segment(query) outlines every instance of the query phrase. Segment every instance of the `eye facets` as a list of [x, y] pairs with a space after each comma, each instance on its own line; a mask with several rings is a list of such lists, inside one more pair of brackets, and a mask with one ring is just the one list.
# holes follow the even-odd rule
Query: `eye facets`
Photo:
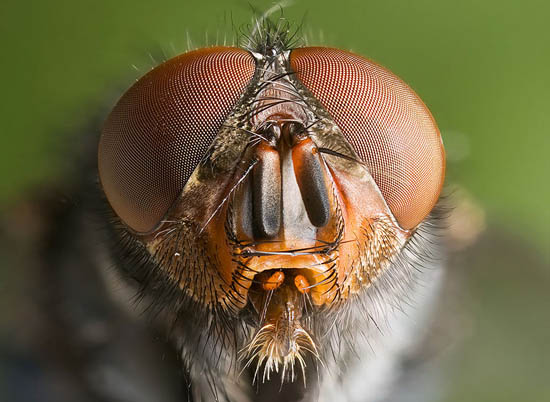
[[171, 59], [151, 71], [139, 80], [123, 95], [105, 122], [98, 149], [98, 164], [100, 181], [110, 205], [123, 222], [136, 232], [147, 232], [155, 228], [182, 190], [230, 112], [239, 99], [254, 74], [255, 64], [251, 55], [242, 49], [225, 47], [216, 47], [193, 51]]
[[292, 50], [290, 64], [297, 77], [322, 104], [365, 165], [380, 189], [393, 214], [403, 228], [410, 229], [419, 224], [432, 209], [439, 197], [445, 174], [445, 154], [438, 129], [429, 111], [413, 90], [391, 72], [360, 56], [339, 49], [309, 47]]

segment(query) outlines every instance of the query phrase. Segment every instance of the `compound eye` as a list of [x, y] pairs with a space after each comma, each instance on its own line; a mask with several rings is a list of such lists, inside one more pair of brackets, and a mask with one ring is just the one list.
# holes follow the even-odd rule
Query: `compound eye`
[[189, 178], [205, 153], [254, 74], [255, 64], [253, 57], [242, 49], [226, 47], [215, 47], [192, 51], [169, 60], [152, 70], [136, 82], [120, 99], [106, 120], [99, 143], [98, 154], [99, 177], [105, 194], [113, 210], [127, 226], [137, 232], [148, 232], [154, 229], [180, 194]]
[[290, 60], [291, 66], [297, 77], [321, 103], [341, 130], [344, 136], [367, 167], [399, 225], [405, 229], [412, 229], [426, 217], [438, 200], [444, 180], [445, 168], [445, 154], [439, 131], [428, 109], [411, 88], [389, 71], [364, 58], [342, 50], [317, 47], [293, 49]]

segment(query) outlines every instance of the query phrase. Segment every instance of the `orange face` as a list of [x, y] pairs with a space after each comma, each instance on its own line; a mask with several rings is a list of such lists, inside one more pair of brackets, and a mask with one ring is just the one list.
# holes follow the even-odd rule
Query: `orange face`
[[[106, 121], [99, 145], [98, 161], [100, 182], [124, 237], [130, 237], [151, 264], [159, 281], [177, 290], [179, 299], [190, 300], [195, 307], [236, 317], [248, 310], [259, 332], [247, 345], [250, 354], [266, 352], [266, 332], [293, 329], [298, 350], [308, 309], [335, 310], [371, 286], [393, 262], [437, 201], [444, 181], [445, 157], [439, 131], [428, 109], [407, 85], [387, 70], [359, 56], [342, 50], [310, 47], [261, 53], [226, 47], [213, 47], [190, 52], [163, 63], [136, 82], [121, 98]], [[281, 363], [294, 352], [285, 349], [277, 357]]]

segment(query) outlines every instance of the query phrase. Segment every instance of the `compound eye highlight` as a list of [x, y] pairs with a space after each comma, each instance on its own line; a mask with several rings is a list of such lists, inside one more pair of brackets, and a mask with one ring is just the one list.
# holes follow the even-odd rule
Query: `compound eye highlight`
[[226, 47], [215, 47], [192, 51], [169, 60], [149, 72], [135, 83], [120, 99], [108, 117], [103, 127], [98, 150], [98, 168], [101, 185], [113, 210], [124, 223], [135, 232], [144, 233], [154, 230], [182, 191], [189, 178], [203, 157], [233, 107], [237, 103], [254, 74], [255, 64], [253, 57], [242, 49]]
[[388, 206], [401, 227], [405, 229], [413, 229], [427, 216], [439, 198], [445, 175], [445, 154], [439, 131], [428, 109], [412, 89], [391, 72], [364, 58], [342, 50], [318, 47], [309, 47], [292, 50], [290, 63], [298, 78], [322, 104], [365, 165], [379, 188]]

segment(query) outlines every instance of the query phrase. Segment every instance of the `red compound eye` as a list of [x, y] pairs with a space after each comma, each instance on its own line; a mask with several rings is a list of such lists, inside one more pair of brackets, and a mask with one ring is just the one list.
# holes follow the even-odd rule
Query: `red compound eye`
[[390, 209], [401, 226], [406, 229], [412, 229], [423, 220], [434, 206], [439, 196], [444, 179], [445, 167], [445, 155], [439, 131], [428, 109], [410, 87], [389, 71], [364, 58], [342, 50], [318, 47], [309, 47], [292, 50], [290, 63], [298, 78], [322, 104], [366, 166], [378, 186]]
[[176, 57], [155, 68], [135, 83], [122, 97], [112, 111], [104, 125], [98, 149], [98, 164], [100, 181], [106, 196], [113, 209], [123, 222], [136, 232], [147, 232], [154, 229], [181, 192], [233, 107], [237, 103], [254, 74], [255, 62], [252, 56], [242, 49], [226, 47], [214, 47], [190, 52]]

